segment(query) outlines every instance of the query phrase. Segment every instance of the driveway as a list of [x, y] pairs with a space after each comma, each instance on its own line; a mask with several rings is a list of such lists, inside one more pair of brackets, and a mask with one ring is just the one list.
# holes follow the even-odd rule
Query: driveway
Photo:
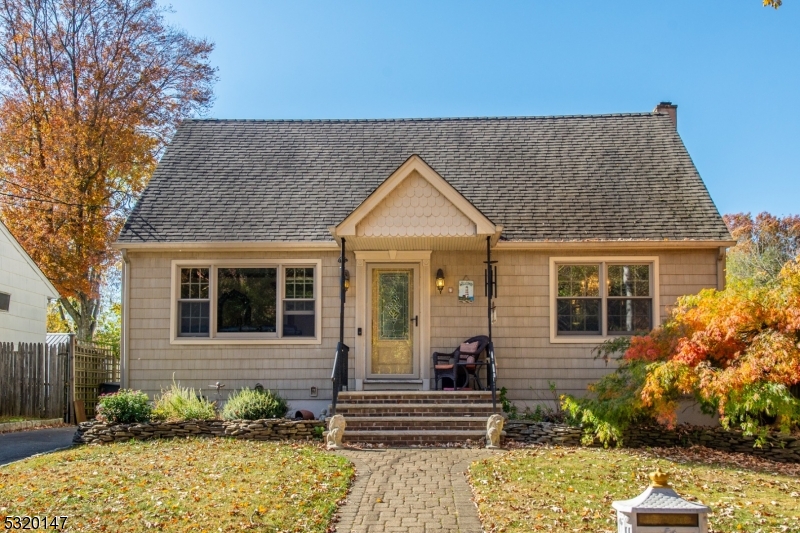
[[2, 465], [34, 455], [70, 446], [76, 430], [74, 426], [51, 428], [0, 434], [0, 465]]

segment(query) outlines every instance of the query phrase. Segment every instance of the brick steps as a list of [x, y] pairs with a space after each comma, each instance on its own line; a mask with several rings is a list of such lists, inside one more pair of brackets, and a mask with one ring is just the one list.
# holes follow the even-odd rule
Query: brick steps
[[491, 403], [485, 404], [470, 404], [466, 406], [458, 404], [422, 404], [408, 403], [386, 404], [347, 404], [337, 404], [336, 412], [348, 418], [352, 416], [358, 417], [379, 416], [431, 417], [438, 416], [446, 417], [459, 416], [490, 416], [494, 411]]
[[414, 403], [419, 404], [457, 404], [462, 405], [466, 403], [491, 403], [491, 392], [477, 391], [450, 391], [446, 392], [438, 391], [361, 391], [357, 392], [340, 392], [338, 398], [339, 404], [361, 404], [365, 403], [374, 404]]
[[347, 443], [365, 443], [391, 445], [426, 445], [483, 440], [487, 421], [495, 411], [492, 406], [490, 392], [476, 391], [359, 391], [339, 393], [336, 413], [345, 417], [346, 425], [343, 441]]
[[345, 417], [347, 424], [346, 435], [351, 431], [362, 431], [366, 430], [375, 431], [410, 430], [421, 432], [425, 431], [446, 430], [470, 430], [485, 431], [487, 417], [472, 417], [468, 416], [454, 417], [407, 417], [385, 416], [383, 417]]

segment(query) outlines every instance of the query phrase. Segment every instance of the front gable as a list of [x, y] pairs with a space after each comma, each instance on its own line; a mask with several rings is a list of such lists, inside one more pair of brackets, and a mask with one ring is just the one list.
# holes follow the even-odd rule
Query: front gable
[[426, 236], [474, 236], [477, 232], [477, 224], [457, 208], [454, 203], [441, 193], [415, 170], [382, 200], [379, 204], [356, 225], [356, 236], [379, 237], [395, 236], [399, 237]]
[[414, 155], [402, 165], [357, 208], [335, 228], [335, 236], [340, 237], [466, 237], [495, 235], [499, 229], [465, 198], [418, 156]]

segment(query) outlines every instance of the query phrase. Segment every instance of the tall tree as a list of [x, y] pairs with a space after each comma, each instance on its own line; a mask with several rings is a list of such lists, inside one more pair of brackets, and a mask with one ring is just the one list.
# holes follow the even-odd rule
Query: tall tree
[[800, 216], [794, 215], [779, 217], [763, 212], [754, 217], [749, 213], [728, 214], [723, 217], [733, 237], [737, 240], [737, 244], [729, 250], [727, 260], [727, 278], [730, 283], [742, 283], [756, 285], [768, 285], [776, 282], [783, 267], [790, 260], [800, 255]]
[[110, 246], [151, 174], [166, 141], [182, 119], [207, 110], [211, 104], [216, 71], [208, 62], [214, 44], [202, 39], [196, 39], [164, 22], [164, 10], [152, 0], [0, 0], [0, 204], [4, 221], [57, 288], [62, 296], [60, 303], [74, 322], [80, 339], [92, 338], [100, 308], [99, 288], [104, 270], [112, 263], [114, 254]]

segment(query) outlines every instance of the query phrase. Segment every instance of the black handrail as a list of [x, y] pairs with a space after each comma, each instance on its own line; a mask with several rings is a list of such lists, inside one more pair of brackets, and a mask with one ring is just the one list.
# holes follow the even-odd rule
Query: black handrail
[[496, 295], [496, 267], [493, 267], [498, 261], [492, 261], [491, 254], [491, 236], [487, 236], [486, 243], [487, 259], [485, 263], [487, 266], [485, 272], [485, 287], [487, 299], [487, 312], [488, 332], [489, 342], [487, 346], [487, 358], [489, 366], [487, 379], [491, 380], [493, 412], [497, 410], [496, 399], [496, 366], [492, 335], [493, 299]]
[[340, 285], [339, 289], [340, 295], [339, 338], [336, 350], [331, 378], [332, 382], [332, 393], [331, 416], [335, 415], [336, 406], [338, 398], [338, 393], [348, 384], [348, 370], [349, 348], [344, 342], [344, 319], [346, 296], [346, 289], [345, 285], [346, 273], [346, 241], [343, 237], [341, 240], [341, 255], [339, 259], [340, 267]]
[[490, 380], [492, 396], [493, 411], [496, 411], [497, 407], [496, 394], [496, 368], [494, 348], [491, 341], [487, 346], [487, 357], [489, 365], [487, 379]]
[[336, 406], [338, 399], [338, 393], [345, 388], [347, 388], [348, 372], [349, 347], [340, 341], [337, 345], [331, 377], [332, 385], [332, 393], [331, 416], [335, 415]]

